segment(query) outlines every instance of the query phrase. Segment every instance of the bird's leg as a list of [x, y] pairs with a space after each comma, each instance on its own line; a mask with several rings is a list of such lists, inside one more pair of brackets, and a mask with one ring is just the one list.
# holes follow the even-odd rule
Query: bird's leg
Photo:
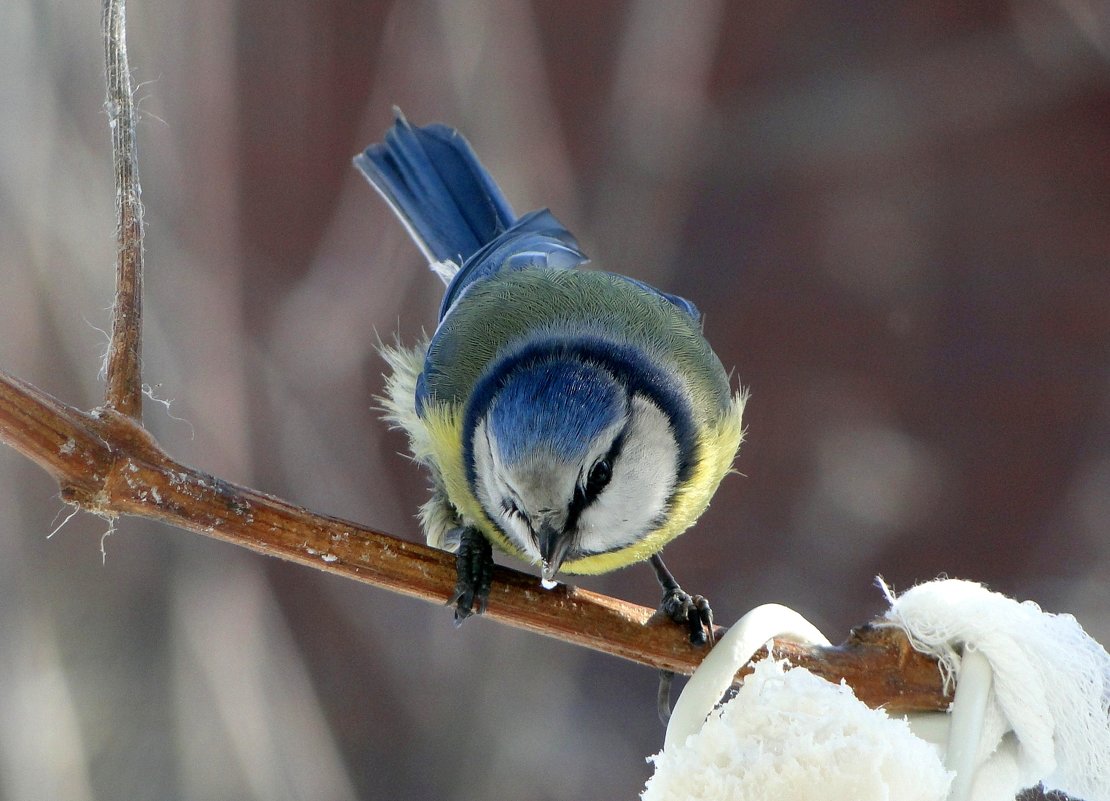
[[689, 630], [691, 642], [696, 645], [713, 644], [714, 638], [713, 615], [708, 601], [701, 595], [690, 595], [682, 589], [657, 553], [649, 559], [664, 593], [659, 609], [675, 622], [685, 626]]
[[660, 682], [657, 694], [657, 713], [660, 720], [665, 728], [668, 724], [672, 713], [671, 692], [674, 676], [674, 672], [666, 670], [660, 670], [659, 673]]
[[467, 526], [450, 533], [459, 537], [459, 546], [456, 553], [457, 579], [454, 593], [447, 604], [455, 607], [455, 620], [457, 625], [473, 614], [480, 614], [485, 610], [492, 583], [494, 565], [491, 543], [476, 527]]

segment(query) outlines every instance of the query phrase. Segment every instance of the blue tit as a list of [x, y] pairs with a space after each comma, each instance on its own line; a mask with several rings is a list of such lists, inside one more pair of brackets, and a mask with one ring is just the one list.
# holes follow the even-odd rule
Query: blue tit
[[578, 269], [588, 261], [570, 232], [546, 208], [518, 217], [461, 134], [443, 125], [412, 127], [400, 113], [383, 140], [354, 158], [355, 164], [395, 212], [446, 287], [434, 336], [414, 348], [387, 347], [382, 350], [392, 369], [383, 400], [388, 420], [407, 431], [413, 455], [432, 474], [433, 496], [420, 510], [428, 543], [457, 553], [458, 581], [452, 602], [458, 620], [483, 611], [492, 585], [493, 547], [540, 567], [545, 586], [553, 586], [556, 574], [598, 574], [650, 558], [663, 587], [666, 614], [688, 625], [695, 643], [712, 636], [711, 617], [705, 600], [684, 594], [659, 557], [661, 548], [696, 522], [731, 466], [742, 438], [743, 395], [731, 388], [728, 374], [702, 335], [700, 315], [693, 303], [618, 274]]

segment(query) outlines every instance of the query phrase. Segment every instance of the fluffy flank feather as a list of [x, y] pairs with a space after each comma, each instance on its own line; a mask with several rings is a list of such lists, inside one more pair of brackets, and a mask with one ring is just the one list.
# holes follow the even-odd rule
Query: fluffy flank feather
[[427, 429], [415, 410], [415, 399], [417, 382], [423, 368], [428, 342], [427, 338], [411, 349], [398, 345], [379, 344], [379, 352], [392, 370], [386, 377], [385, 394], [376, 398], [382, 405], [384, 419], [393, 427], [403, 429], [409, 437], [410, 449], [417, 462], [433, 467], [431, 446]]
[[421, 506], [419, 512], [419, 517], [425, 536], [427, 544], [433, 547], [452, 552], [457, 552], [460, 543], [459, 532], [459, 522], [454, 508], [441, 491], [437, 490], [430, 499]]
[[420, 507], [419, 517], [428, 545], [452, 552], [458, 549], [458, 539], [454, 535], [460, 523], [457, 512], [445, 493], [445, 483], [435, 455], [432, 432], [416, 412], [414, 401], [418, 379], [422, 371], [428, 342], [427, 338], [411, 349], [396, 345], [391, 346], [380, 344], [378, 350], [392, 369], [386, 379], [385, 394], [376, 399], [382, 404], [383, 416], [393, 427], [403, 429], [408, 436], [410, 450], [414, 459], [426, 466], [432, 477], [434, 488], [432, 497]]

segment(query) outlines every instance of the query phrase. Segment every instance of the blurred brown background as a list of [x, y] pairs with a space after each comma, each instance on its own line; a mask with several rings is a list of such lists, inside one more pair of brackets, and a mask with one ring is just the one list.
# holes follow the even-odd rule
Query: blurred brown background
[[[375, 333], [411, 340], [432, 323], [442, 289], [385, 206], [350, 166], [350, 157], [387, 128], [395, 103], [415, 122], [445, 121], [463, 130], [520, 212], [549, 204], [599, 264], [694, 299], [720, 357], [752, 391], [738, 476], [728, 479], [700, 525], [669, 548], [667, 560], [685, 586], [708, 595], [725, 624], [763, 601], [791, 604], [835, 639], [882, 609], [875, 574], [902, 588], [945, 572], [1074, 615], [1105, 645], [1110, 633], [1110, 9], [1097, 0], [901, 3], [515, 1], [131, 2], [129, 42], [141, 108], [140, 151], [148, 227], [145, 378], [170, 409], [148, 401], [145, 421], [173, 455], [220, 476], [416, 540], [425, 480], [370, 408], [382, 385]], [[455, 632], [447, 611], [142, 521], [120, 520], [99, 551], [107, 523], [81, 514], [46, 539], [68, 513], [47, 476], [9, 449], [0, 449], [0, 796], [4, 799], [632, 799], [661, 743], [652, 671], [477, 620]], [[113, 277], [113, 204], [97, 3], [4, 0], [0, 23], [0, 367], [82, 407], [97, 405]], [[652, 571], [640, 566], [581, 584], [649, 605], [658, 601]]]

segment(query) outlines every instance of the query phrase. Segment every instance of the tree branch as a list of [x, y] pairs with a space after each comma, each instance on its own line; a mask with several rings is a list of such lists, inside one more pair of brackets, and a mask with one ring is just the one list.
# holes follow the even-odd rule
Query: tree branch
[[107, 95], [105, 104], [109, 119], [115, 175], [117, 222], [117, 257], [116, 298], [113, 313], [111, 337], [106, 369], [106, 407], [138, 421], [142, 415], [141, 351], [142, 274], [143, 270], [143, 212], [135, 135], [135, 116], [131, 80], [126, 48], [124, 0], [104, 0], [102, 19], [105, 48]]
[[[334, 518], [319, 515], [274, 497], [220, 479], [173, 461], [142, 426], [141, 340], [143, 233], [131, 83], [126, 54], [124, 0], [104, 0], [103, 20], [107, 79], [107, 101], [116, 177], [118, 251], [116, 296], [108, 361], [105, 406], [90, 413], [78, 410], [15, 378], [0, 372], [0, 441], [8, 443], [56, 477], [65, 500], [101, 516], [131, 515], [155, 520], [298, 563], [433, 602], [446, 603], [455, 590], [454, 556]], [[535, 577], [498, 566], [485, 616], [520, 628], [677, 673], [691, 674], [705, 653], [689, 644], [684, 628], [657, 619], [653, 610], [565, 585], [550, 591], [541, 590]], [[935, 710], [947, 706], [937, 664], [913, 650], [899, 630], [863, 626], [842, 646], [823, 648], [776, 642], [772, 652], [835, 682], [845, 678], [864, 702], [896, 711]]]
[[[156, 520], [267, 554], [436, 603], [446, 603], [455, 588], [454, 556], [334, 518], [316, 514], [277, 498], [230, 483], [173, 461], [137, 422], [115, 411], [102, 409], [85, 414], [20, 381], [0, 372], [0, 440], [12, 445], [59, 479], [65, 499], [102, 516], [131, 515]], [[533, 576], [498, 566], [486, 616], [512, 626], [676, 673], [691, 674], [706, 652], [690, 645], [683, 628], [655, 619], [653, 610], [566, 585], [545, 592]], [[777, 641], [772, 652], [833, 681], [847, 680], [864, 702], [896, 711], [936, 710], [947, 707], [937, 664], [913, 650], [900, 632], [887, 628], [862, 627], [842, 646], [822, 648]]]

